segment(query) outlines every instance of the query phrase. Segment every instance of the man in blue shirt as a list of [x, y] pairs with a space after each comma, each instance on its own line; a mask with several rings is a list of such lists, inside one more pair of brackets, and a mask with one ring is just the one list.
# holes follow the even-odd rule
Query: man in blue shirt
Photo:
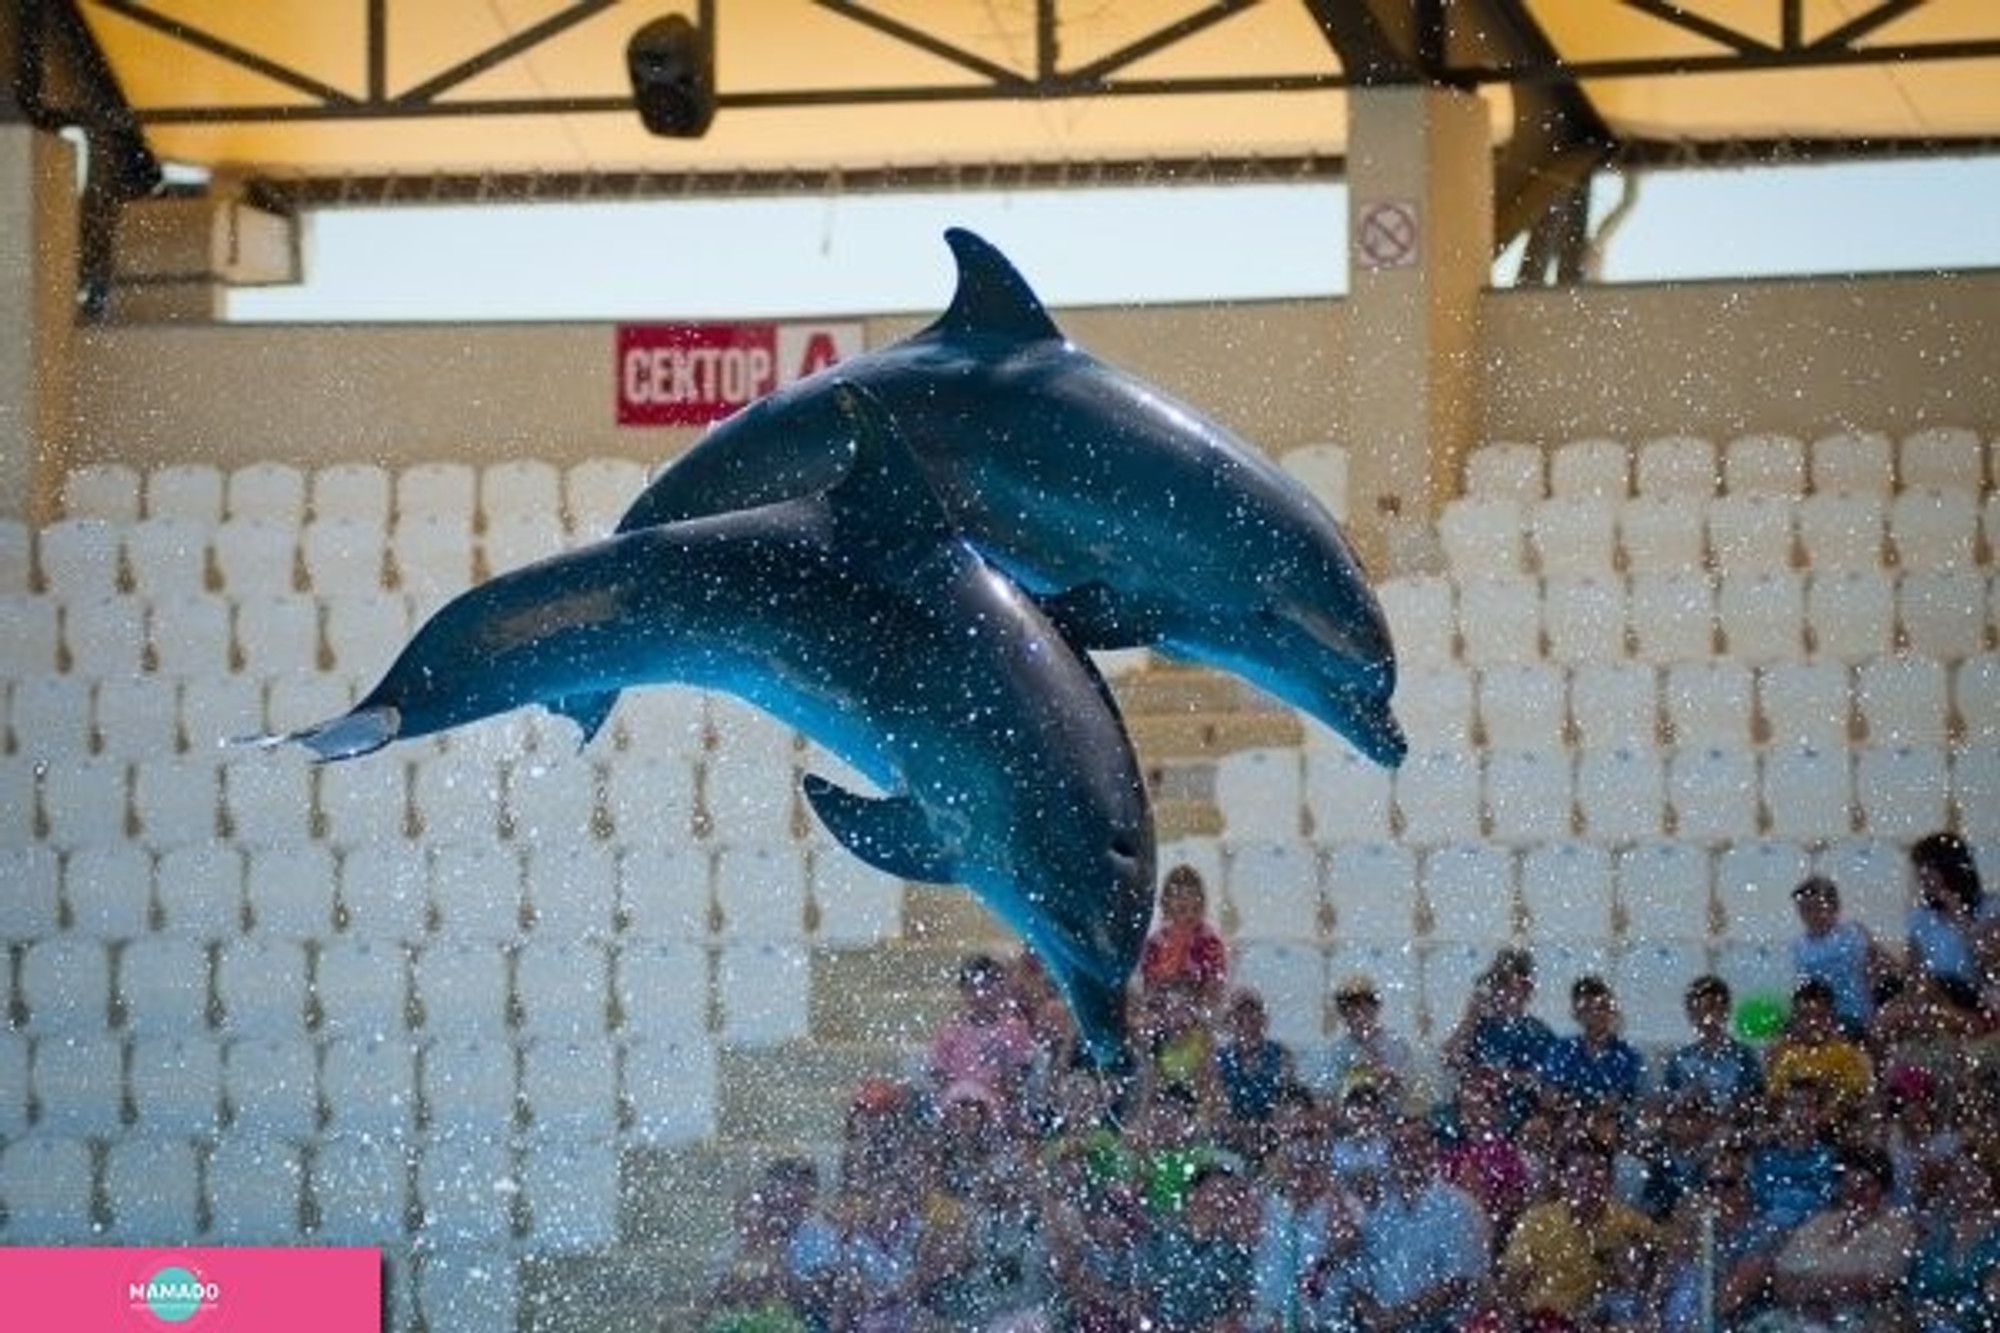
[[1551, 1093], [1577, 1110], [1592, 1111], [1604, 1108], [1608, 1102], [1627, 1108], [1636, 1101], [1643, 1087], [1644, 1061], [1637, 1049], [1619, 1035], [1620, 1015], [1613, 989], [1599, 976], [1587, 974], [1576, 979], [1571, 988], [1571, 1009], [1579, 1030], [1574, 1034], [1558, 1038], [1549, 1052], [1543, 1078]]

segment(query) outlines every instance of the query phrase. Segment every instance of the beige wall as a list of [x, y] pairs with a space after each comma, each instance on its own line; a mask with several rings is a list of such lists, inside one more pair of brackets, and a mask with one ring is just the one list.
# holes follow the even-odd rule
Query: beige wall
[[[1483, 298], [1484, 412], [1480, 436], [1551, 443], [1597, 433], [1636, 439], [1680, 430], [1722, 436], [1757, 428], [1811, 434], [1853, 424], [1900, 430], [1928, 421], [2000, 430], [2000, 271], [1965, 275], [1495, 292]], [[534, 324], [442, 326], [131, 326], [86, 330], [77, 342], [73, 461], [207, 459], [225, 463], [272, 457], [298, 460], [545, 457], [559, 462], [603, 453], [659, 460], [686, 446], [690, 432], [618, 428], [614, 421], [611, 325]], [[1064, 311], [1059, 319], [1081, 344], [1180, 395], [1273, 452], [1324, 439], [1360, 448], [1342, 372], [1353, 332], [1342, 301]], [[907, 332], [917, 321], [904, 315], [870, 322], [872, 345]]]

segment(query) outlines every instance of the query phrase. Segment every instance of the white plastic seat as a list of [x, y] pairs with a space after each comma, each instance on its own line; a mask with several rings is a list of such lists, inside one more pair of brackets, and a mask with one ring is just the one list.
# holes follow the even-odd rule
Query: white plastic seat
[[132, 522], [139, 517], [141, 510], [140, 497], [141, 479], [136, 469], [123, 463], [92, 463], [70, 468], [64, 475], [62, 485], [62, 506], [65, 516], [91, 518], [119, 524]]
[[305, 475], [297, 466], [273, 461], [262, 461], [237, 467], [228, 474], [225, 489], [225, 516], [230, 519], [253, 519], [270, 521], [296, 528], [303, 519], [305, 508]]
[[172, 755], [179, 746], [178, 691], [174, 680], [156, 675], [110, 677], [99, 682], [95, 690], [93, 711], [98, 742], [103, 752], [122, 759], [148, 759]]
[[490, 575], [508, 572], [557, 553], [565, 548], [566, 538], [558, 510], [509, 514], [490, 521], [481, 536], [479, 546], [483, 569]]
[[1458, 576], [1517, 574], [1526, 572], [1526, 510], [1519, 500], [1490, 496], [1470, 496], [1448, 502], [1437, 519], [1437, 528], [1449, 565]]
[[532, 1038], [571, 1041], [599, 1037], [607, 1031], [610, 1000], [610, 964], [605, 944], [574, 940], [545, 941], [537, 938], [524, 943], [515, 957], [515, 985], [522, 1033]]
[[1678, 751], [1670, 759], [1667, 772], [1669, 804], [1677, 837], [1703, 843], [1727, 843], [1756, 836], [1758, 829], [1755, 755], [1746, 748], [1705, 747]]
[[1803, 494], [1806, 488], [1806, 446], [1798, 438], [1778, 433], [1758, 433], [1739, 437], [1728, 442], [1721, 451], [1724, 492], [1736, 495], [1758, 494], [1793, 497]]
[[304, 1038], [309, 998], [308, 955], [301, 942], [257, 937], [241, 937], [224, 942], [215, 959], [216, 993], [221, 1006], [223, 1030], [232, 1037], [298, 1041]]
[[1292, 1050], [1314, 1047], [1325, 1040], [1323, 1014], [1329, 985], [1326, 956], [1318, 947], [1291, 942], [1248, 940], [1239, 946], [1231, 963], [1232, 981], [1264, 998], [1269, 1017], [1269, 1030], [1272, 1037]]
[[1980, 517], [1980, 497], [1976, 491], [1929, 487], [1898, 492], [1890, 501], [1888, 511], [1889, 538], [1899, 566], [1906, 571], [1968, 568], [1974, 564]]
[[301, 1233], [304, 1162], [300, 1147], [284, 1139], [260, 1134], [231, 1132], [218, 1139], [209, 1154], [205, 1175], [209, 1196], [210, 1242], [268, 1245], [289, 1243]]
[[318, 518], [306, 524], [299, 534], [300, 557], [310, 590], [322, 598], [355, 599], [365, 604], [391, 600], [384, 592], [387, 572], [388, 535], [385, 529], [359, 520]]
[[599, 820], [600, 781], [598, 767], [577, 755], [539, 753], [520, 757], [506, 768], [502, 821], [514, 839], [532, 846], [546, 842], [573, 846], [591, 836]]
[[[902, 932], [904, 883], [839, 850], [814, 848], [808, 854], [808, 883], [817, 918], [813, 939], [821, 947], [857, 947], [890, 941]], [[1382, 782], [1382, 803], [1386, 807], [1386, 781]]]
[[1235, 936], [1240, 939], [1310, 941], [1319, 936], [1322, 901], [1319, 854], [1311, 844], [1295, 839], [1251, 839], [1228, 842], [1225, 849], [1222, 895], [1233, 920]]
[[396, 578], [396, 586], [422, 603], [455, 596], [471, 585], [474, 575], [474, 546], [471, 530], [452, 521], [434, 516], [419, 516], [400, 519], [388, 535], [388, 550]]
[[1605, 438], [1583, 438], [1558, 444], [1549, 455], [1549, 494], [1555, 498], [1589, 498], [1601, 500], [1622, 500], [1629, 494], [1631, 485], [1631, 450], [1623, 441]]
[[1296, 838], [1301, 832], [1304, 803], [1302, 754], [1297, 747], [1251, 748], [1224, 755], [1215, 765], [1215, 800], [1230, 836], [1240, 838]]
[[1840, 890], [1842, 917], [1857, 921], [1871, 931], [1879, 941], [1894, 943], [1904, 938], [1910, 902], [1909, 867], [1905, 849], [1894, 841], [1869, 838], [1844, 838], [1828, 843], [1813, 857], [1813, 872], [1830, 877]]
[[521, 1059], [521, 1092], [530, 1131], [549, 1140], [608, 1138], [616, 1129], [618, 1114], [617, 1050], [607, 1034], [569, 1038], [541, 1037], [523, 1043]]
[[422, 1104], [429, 1131], [454, 1137], [450, 1131], [469, 1131], [498, 1141], [517, 1119], [518, 1086], [516, 1049], [500, 1037], [456, 1035], [427, 1043], [421, 1052], [420, 1075]]
[[1911, 651], [1944, 660], [1956, 660], [1988, 650], [1994, 617], [1989, 605], [1990, 577], [1983, 571], [1966, 568], [1918, 570], [1906, 573], [1896, 583], [1897, 616], [1903, 640]]
[[1452, 583], [1434, 574], [1389, 578], [1376, 588], [1379, 603], [1391, 632], [1401, 670], [1447, 666], [1457, 657], [1456, 597]]
[[243, 908], [244, 858], [239, 847], [219, 839], [188, 843], [161, 851], [155, 867], [155, 901], [159, 916], [159, 929], [171, 935], [194, 940], [217, 940], [240, 930]]
[[1891, 580], [1881, 571], [1843, 570], [1817, 573], [1808, 580], [1806, 613], [1814, 654], [1847, 662], [1858, 662], [1890, 650], [1895, 640], [1894, 600]]
[[1538, 662], [1543, 658], [1541, 589], [1538, 579], [1524, 575], [1481, 575], [1460, 580], [1460, 604], [1477, 610], [1476, 614], [1461, 616], [1459, 629], [1463, 656], [1467, 662], [1479, 666]]
[[1986, 485], [1986, 447], [1979, 433], [1969, 428], [1937, 426], [1919, 429], [1904, 437], [1897, 447], [1898, 479], [1904, 490], [1933, 487], [1978, 492]]
[[313, 984], [313, 1000], [320, 1019], [321, 1030], [339, 1039], [396, 1041], [405, 1028], [409, 986], [409, 957], [404, 945], [392, 940], [345, 935], [326, 940], [317, 953]]
[[1472, 743], [1475, 719], [1475, 674], [1458, 666], [1440, 665], [1399, 671], [1390, 706], [1403, 728], [1411, 750], [1466, 748]]
[[404, 839], [409, 816], [408, 766], [388, 760], [376, 759], [366, 763], [328, 764], [315, 769], [318, 811], [326, 823], [327, 838], [337, 846], [348, 848], [375, 846], [391, 849], [397, 859], [408, 859], [413, 854], [408, 847], [393, 847]]
[[707, 751], [709, 700], [707, 692], [676, 686], [634, 689], [624, 693], [602, 737], [614, 741], [621, 750], [694, 761]]
[[396, 523], [401, 523], [412, 519], [439, 520], [470, 532], [474, 527], [477, 510], [477, 475], [472, 465], [445, 461], [433, 461], [406, 466], [395, 477]]
[[513, 847], [484, 842], [446, 843], [433, 847], [428, 871], [432, 930], [455, 940], [507, 944], [519, 940], [522, 927], [522, 873], [519, 856]]
[[618, 1239], [621, 1210], [620, 1167], [617, 1145], [602, 1138], [533, 1140], [523, 1150], [521, 1176], [529, 1219], [528, 1241], [540, 1253], [559, 1255], [596, 1252], [613, 1246]]
[[29, 755], [0, 755], [0, 849], [24, 847], [36, 842], [41, 832], [38, 772], [42, 763]]
[[61, 518], [43, 527], [36, 536], [36, 557], [43, 586], [61, 602], [74, 602], [116, 596], [122, 589], [122, 528], [101, 518]]
[[1729, 573], [1720, 578], [1716, 606], [1718, 622], [1727, 654], [1739, 662], [1754, 663], [1797, 660], [1805, 655], [1806, 633], [1806, 601], [1803, 580], [1790, 571], [1776, 570], [1747, 575]]
[[265, 518], [231, 518], [218, 525], [211, 538], [215, 567], [219, 577], [221, 590], [233, 598], [288, 595], [295, 591], [298, 554], [298, 528]]
[[789, 760], [775, 764], [769, 750], [753, 745], [743, 748], [725, 746], [711, 753], [703, 768], [701, 809], [706, 816], [708, 835], [721, 841], [782, 842], [792, 837], [796, 780]]
[[229, 835], [253, 849], [292, 846], [309, 837], [313, 829], [313, 762], [297, 746], [268, 752], [232, 754], [221, 766], [224, 825]]
[[1706, 564], [1704, 505], [1686, 497], [1641, 494], [1622, 502], [1616, 511], [1619, 546], [1626, 568], [1634, 575], [1683, 573], [1702, 570]]
[[1753, 742], [1754, 677], [1750, 668], [1738, 660], [1703, 661], [1672, 664], [1664, 673], [1662, 693], [1670, 739], [1677, 746], [1747, 747]]
[[37, 1127], [64, 1134], [108, 1136], [122, 1131], [125, 1095], [123, 1041], [108, 1033], [71, 1033], [58, 1036], [44, 1036], [34, 1043], [31, 1067], [33, 1095], [39, 1111]]
[[171, 755], [135, 762], [132, 771], [132, 810], [140, 840], [154, 848], [207, 840], [218, 835], [221, 806], [220, 775], [213, 751], [201, 751], [182, 756]]
[[1805, 496], [1795, 507], [1796, 530], [1806, 566], [1817, 571], [1850, 570], [1868, 571], [1881, 569], [1886, 563], [1887, 511], [1885, 496], [1875, 493], [1827, 492]]
[[1717, 624], [1715, 581], [1706, 573], [1692, 572], [1680, 574], [1635, 574], [1631, 581], [1629, 612], [1636, 657], [1649, 662], [1664, 663], [1705, 659], [1714, 655]]
[[2000, 653], [1986, 652], [1965, 658], [1953, 668], [1951, 678], [1951, 699], [1959, 734], [1967, 744], [2000, 744]]
[[367, 1134], [338, 1134], [320, 1140], [312, 1161], [312, 1194], [319, 1214], [314, 1239], [319, 1244], [380, 1246], [402, 1234], [409, 1205], [406, 1195], [408, 1172], [403, 1146], [391, 1140]]
[[141, 1037], [133, 1041], [129, 1058], [128, 1079], [138, 1131], [151, 1136], [209, 1136], [220, 1128], [222, 1105], [222, 1053], [220, 1044], [209, 1035], [191, 1033], [177, 1036]]
[[32, 942], [59, 932], [63, 911], [61, 889], [61, 859], [52, 848], [24, 840], [0, 843], [0, 883], [8, 887], [0, 896], [0, 940], [23, 943]]
[[342, 858], [340, 870], [339, 910], [347, 933], [357, 938], [390, 941], [415, 941], [425, 934], [429, 910], [428, 870], [420, 851], [413, 844], [392, 840], [349, 845]]
[[1940, 745], [1871, 745], [1856, 752], [1854, 773], [1856, 805], [1859, 812], [1861, 830], [1872, 837], [1912, 841], [1947, 825], [1950, 784], [1946, 753]]
[[[512, 1151], [504, 1139], [466, 1133], [431, 1142], [419, 1159], [416, 1172], [417, 1200], [423, 1216], [424, 1236], [446, 1253], [481, 1245], [496, 1245], [510, 1238], [514, 1227], [515, 1192], [494, 1190], [492, 1182], [517, 1178]], [[479, 1285], [458, 1285], [450, 1297], [441, 1294], [434, 1309], [429, 1302], [429, 1283], [443, 1275], [427, 1264], [420, 1281], [419, 1299], [425, 1302], [428, 1327], [503, 1328], [515, 1324], [511, 1309], [500, 1319], [493, 1304], [512, 1283], [496, 1282], [491, 1271], [482, 1271]]]
[[1480, 499], [1504, 499], [1522, 503], [1537, 500], [1547, 494], [1545, 450], [1537, 446], [1513, 441], [1495, 441], [1476, 446], [1465, 457], [1466, 496]]
[[1667, 1048], [1681, 1044], [1691, 1035], [1686, 1023], [1683, 996], [1688, 983], [1709, 970], [1707, 951], [1702, 945], [1685, 942], [1640, 942], [1627, 945], [1615, 955], [1608, 978], [1619, 998], [1621, 1035], [1643, 1048]]
[[510, 1019], [511, 994], [507, 951], [499, 944], [439, 938], [417, 951], [411, 975], [426, 1034], [501, 1039]]
[[1715, 869], [1715, 897], [1725, 937], [1740, 941], [1784, 943], [1799, 932], [1799, 926], [1791, 892], [1810, 872], [1809, 858], [1799, 845], [1784, 841], [1751, 839], [1726, 848], [1718, 854]]
[[1847, 749], [1790, 744], [1773, 747], [1763, 755], [1762, 793], [1769, 820], [1769, 832], [1775, 837], [1805, 841], [1838, 839], [1848, 836], [1852, 827], [1852, 786]]
[[147, 621], [148, 652], [157, 674], [164, 677], [186, 679], [211, 679], [228, 673], [232, 667], [231, 605], [222, 596], [192, 593], [153, 602], [148, 608]]
[[190, 462], [166, 464], [153, 468], [144, 479], [144, 514], [149, 517], [170, 517], [187, 519], [208, 527], [218, 524], [224, 516], [224, 479], [220, 468], [212, 464]]
[[1985, 744], [1959, 748], [1950, 754], [1951, 801], [1957, 827], [1964, 836], [1978, 843], [1987, 843], [2000, 837], [2000, 746]]
[[709, 949], [682, 939], [629, 938], [620, 945], [613, 970], [619, 1009], [624, 1018], [623, 1033], [643, 1040], [707, 1041], [711, 987]]
[[457, 747], [419, 755], [411, 767], [411, 801], [424, 839], [433, 844], [489, 844], [497, 839], [504, 801], [503, 770], [493, 757], [474, 748]]
[[197, 594], [206, 592], [209, 557], [208, 528], [196, 519], [177, 516], [148, 517], [126, 529], [122, 537], [134, 592], [150, 599]]
[[5, 1203], [8, 1220], [6, 1234], [9, 1245], [93, 1243], [97, 1231], [93, 1216], [92, 1147], [83, 1137], [46, 1132], [33, 1132], [0, 1146], [0, 1201]]
[[1424, 946], [1421, 960], [1423, 1025], [1412, 1031], [1412, 1037], [1433, 1044], [1442, 1042], [1463, 1015], [1480, 976], [1490, 964], [1497, 944], [1463, 941], [1438, 941]]
[[193, 1036], [204, 1031], [208, 1020], [209, 962], [205, 942], [180, 936], [148, 935], [131, 940], [120, 952], [118, 964], [118, 992], [126, 1031], [138, 1035]]
[[1877, 658], [1859, 665], [1855, 673], [1855, 699], [1868, 742], [1874, 746], [1911, 745], [1941, 746], [1947, 737], [1949, 711], [1946, 670], [1940, 662], [1923, 656], [1903, 654]]
[[320, 1102], [315, 1051], [312, 1042], [296, 1038], [253, 1038], [229, 1042], [224, 1053], [224, 1092], [233, 1130], [301, 1139], [315, 1133], [318, 1127]]
[[244, 885], [249, 930], [269, 938], [310, 941], [329, 935], [333, 929], [337, 863], [330, 848], [304, 839], [250, 849]]
[[1422, 858], [1421, 867], [1424, 899], [1430, 920], [1430, 934], [1439, 939], [1467, 941], [1496, 941], [1510, 938], [1515, 930], [1516, 906], [1515, 865], [1510, 852], [1488, 845], [1462, 843], [1433, 848]]
[[233, 624], [236, 654], [243, 674], [265, 677], [313, 675], [319, 671], [319, 625], [318, 604], [312, 597], [289, 593], [250, 594], [236, 602]]
[[1662, 834], [1667, 806], [1664, 763], [1658, 751], [1650, 747], [1620, 746], [1582, 749], [1577, 756], [1575, 795], [1580, 835], [1599, 845], [1615, 845], [1633, 840], [1656, 838]]
[[719, 914], [720, 933], [733, 940], [796, 942], [804, 937], [807, 894], [806, 867], [801, 844], [790, 842], [731, 842], [718, 848], [715, 860], [714, 895]]
[[1326, 861], [1326, 893], [1335, 913], [1335, 932], [1342, 940], [1373, 940], [1405, 943], [1416, 934], [1419, 895], [1415, 854], [1408, 846], [1385, 841], [1334, 847]]
[[1569, 696], [1570, 718], [1582, 748], [1605, 749], [1618, 747], [1649, 748], [1657, 744], [1660, 720], [1658, 670], [1647, 663], [1580, 663], [1571, 672]]
[[51, 759], [41, 770], [41, 804], [49, 842], [64, 849], [120, 843], [126, 838], [130, 816], [128, 797], [129, 776], [126, 763], [111, 758], [62, 756]]
[[91, 754], [98, 748], [94, 718], [96, 690], [93, 680], [79, 675], [25, 675], [14, 682], [8, 714], [15, 748], [21, 754], [35, 759], [80, 758]]
[[1571, 836], [1574, 819], [1571, 763], [1566, 751], [1559, 749], [1495, 749], [1488, 752], [1485, 766], [1484, 799], [1492, 838], [1500, 843], [1517, 845], [1562, 839]]
[[488, 464], [479, 470], [477, 481], [480, 524], [484, 531], [521, 516], [544, 515], [553, 518], [557, 531], [561, 530], [562, 474], [554, 464], [538, 459], [517, 459]]
[[1472, 841], [1481, 836], [1480, 773], [1476, 756], [1457, 750], [1433, 750], [1411, 753], [1396, 772], [1395, 789], [1403, 839], [1417, 845]]
[[1810, 464], [1812, 488], [1820, 492], [1847, 492], [1887, 495], [1894, 489], [1895, 467], [1891, 442], [1886, 434], [1876, 431], [1836, 432], [1814, 440], [1811, 446]]
[[1615, 889], [1611, 854], [1604, 846], [1558, 839], [1523, 851], [1520, 869], [1519, 890], [1529, 937], [1536, 940], [1575, 939], [1606, 940], [1613, 936]]
[[569, 466], [563, 477], [563, 504], [568, 529], [577, 540], [594, 540], [609, 533], [647, 483], [647, 468], [636, 460], [617, 458], [594, 458]]
[[351, 679], [371, 682], [384, 673], [409, 638], [411, 627], [408, 600], [394, 594], [379, 593], [366, 597], [338, 596], [322, 601], [324, 642], [332, 672]]
[[121, 594], [68, 600], [62, 608], [63, 653], [72, 673], [98, 679], [136, 675], [144, 669], [147, 643], [144, 602]]
[[316, 469], [311, 478], [311, 519], [318, 522], [341, 521], [359, 523], [385, 531], [392, 515], [392, 483], [387, 469], [372, 463], [338, 463]]
[[1848, 667], [1836, 660], [1765, 664], [1757, 673], [1759, 707], [1770, 742], [1775, 745], [1810, 746], [1821, 750], [1846, 747], [1853, 727], [1852, 689]]
[[1603, 575], [1586, 577], [1552, 577], [1545, 581], [1543, 592], [1543, 624], [1547, 657], [1552, 661], [1573, 664], [1618, 661], [1626, 656], [1629, 614], [1627, 588], [1622, 576]]
[[618, 884], [618, 867], [615, 852], [607, 843], [529, 837], [523, 858], [525, 907], [531, 938], [546, 942], [608, 939], [615, 931]]
[[1796, 500], [1766, 493], [1722, 495], [1706, 506], [1706, 534], [1710, 561], [1727, 575], [1785, 571], [1792, 567], [1794, 556]]
[[758, 940], [727, 946], [718, 951], [715, 966], [715, 991], [719, 1013], [720, 1035], [724, 1040], [752, 1046], [774, 1045], [803, 1038], [808, 1030], [810, 966], [805, 948], [797, 945]]
[[1634, 483], [1637, 494], [1704, 499], [1715, 495], [1721, 477], [1715, 445], [1707, 439], [1685, 435], [1670, 435], [1646, 440], [1639, 445], [1634, 459]]
[[1390, 838], [1393, 789], [1393, 773], [1347, 747], [1330, 745], [1309, 747], [1304, 757], [1304, 797], [1312, 838], [1322, 843], [1373, 842]]
[[58, 670], [61, 653], [61, 637], [58, 605], [55, 599], [34, 594], [0, 594], [0, 622], [7, 624], [8, 632], [0, 637], [0, 678], [18, 680], [38, 674], [52, 674]]
[[397, 1036], [365, 1033], [335, 1037], [325, 1043], [321, 1068], [325, 1115], [324, 1135], [385, 1135], [398, 1140], [414, 1128], [417, 1103], [417, 1061], [411, 1044]]
[[1315, 442], [1288, 448], [1279, 457], [1279, 462], [1285, 471], [1302, 485], [1326, 511], [1338, 521], [1345, 522], [1349, 515], [1350, 481], [1350, 462], [1348, 450], [1343, 446], [1328, 442]]

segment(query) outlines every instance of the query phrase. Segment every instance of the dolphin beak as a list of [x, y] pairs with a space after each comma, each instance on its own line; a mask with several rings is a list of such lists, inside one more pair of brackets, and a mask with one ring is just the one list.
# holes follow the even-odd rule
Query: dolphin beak
[[318, 761], [330, 761], [356, 757], [381, 748], [398, 737], [401, 726], [400, 711], [389, 705], [375, 705], [348, 713], [320, 724], [292, 732], [245, 738], [242, 742], [268, 750], [289, 742], [299, 744], [312, 751]]

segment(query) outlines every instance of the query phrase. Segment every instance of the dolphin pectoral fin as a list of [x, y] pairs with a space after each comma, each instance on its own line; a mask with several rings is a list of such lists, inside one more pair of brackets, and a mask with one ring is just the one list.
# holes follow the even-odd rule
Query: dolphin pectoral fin
[[619, 698], [617, 691], [595, 694], [568, 696], [548, 703], [544, 706], [551, 713], [568, 719], [578, 727], [581, 733], [578, 745], [579, 751], [587, 746], [606, 723]]
[[401, 724], [400, 712], [392, 706], [377, 705], [356, 710], [317, 725], [291, 732], [243, 738], [241, 742], [269, 750], [291, 742], [312, 750], [317, 761], [332, 761], [360, 756], [381, 748], [398, 737]]
[[817, 774], [806, 773], [801, 787], [816, 816], [834, 837], [858, 858], [891, 876], [928, 883], [950, 883], [957, 877], [950, 859], [936, 843], [916, 801], [908, 797], [875, 798], [858, 795]]

